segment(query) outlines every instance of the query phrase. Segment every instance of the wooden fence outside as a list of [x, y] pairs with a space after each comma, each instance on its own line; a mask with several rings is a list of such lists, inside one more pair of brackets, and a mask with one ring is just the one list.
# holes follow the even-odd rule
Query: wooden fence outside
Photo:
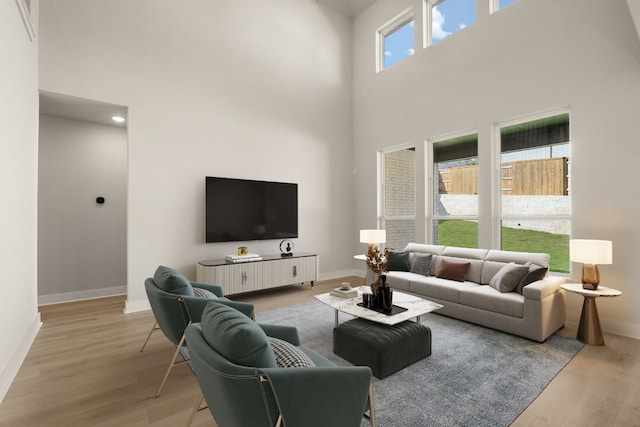
[[[502, 185], [502, 195], [568, 195], [568, 157], [507, 162], [501, 165]], [[478, 165], [468, 165], [439, 170], [439, 194], [477, 194]]]

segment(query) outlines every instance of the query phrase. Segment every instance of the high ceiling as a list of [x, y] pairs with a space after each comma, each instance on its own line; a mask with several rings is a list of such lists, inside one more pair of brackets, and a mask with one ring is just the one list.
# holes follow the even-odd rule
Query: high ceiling
[[40, 112], [49, 115], [115, 126], [126, 127], [126, 122], [122, 123], [117, 123], [112, 120], [112, 116], [127, 117], [127, 108], [122, 106], [59, 94], [50, 93], [42, 91], [40, 93]]
[[323, 4], [328, 7], [334, 9], [348, 17], [353, 18], [359, 14], [374, 3], [377, 1], [375, 0], [317, 0], [317, 2]]

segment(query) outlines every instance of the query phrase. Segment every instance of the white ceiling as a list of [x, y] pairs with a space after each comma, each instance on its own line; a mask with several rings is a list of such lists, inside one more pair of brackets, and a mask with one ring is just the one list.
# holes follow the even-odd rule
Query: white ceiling
[[334, 9], [348, 17], [353, 18], [377, 1], [378, 0], [317, 0], [317, 2], [323, 4], [328, 7]]
[[61, 117], [115, 126], [126, 127], [126, 122], [122, 123], [117, 123], [112, 120], [112, 116], [118, 115], [127, 119], [127, 108], [123, 106], [75, 97], [41, 91], [39, 96], [40, 102], [40, 113]]

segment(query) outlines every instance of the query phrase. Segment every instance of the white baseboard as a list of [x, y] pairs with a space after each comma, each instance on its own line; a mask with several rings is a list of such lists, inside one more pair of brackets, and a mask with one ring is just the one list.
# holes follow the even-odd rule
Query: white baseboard
[[126, 286], [119, 286], [115, 287], [103, 288], [97, 289], [71, 292], [38, 296], [38, 306], [85, 300], [121, 295], [125, 295], [127, 292]]
[[40, 316], [37, 312], [30, 326], [0, 377], [0, 403], [2, 402], [16, 376], [34, 341], [42, 324]]
[[124, 313], [127, 314], [132, 313], [149, 310], [151, 309], [149, 301], [147, 299], [141, 300], [131, 301], [127, 299], [125, 302], [125, 306]]

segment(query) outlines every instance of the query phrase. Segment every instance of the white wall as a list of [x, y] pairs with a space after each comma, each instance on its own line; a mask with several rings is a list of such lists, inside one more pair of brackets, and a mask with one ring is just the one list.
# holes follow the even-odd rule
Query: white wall
[[[0, 401], [3, 399], [25, 356], [40, 326], [40, 320], [36, 304], [37, 278], [37, 174], [38, 142], [37, 39], [31, 42], [15, 1], [2, 1], [0, 5], [0, 51], [2, 55], [2, 64], [0, 68], [0, 236], [0, 268], [3, 277], [0, 283], [0, 291], [3, 296], [0, 312], [1, 337], [0, 354]], [[32, 2], [33, 18], [37, 20], [37, 2]]]
[[[204, 177], [208, 175], [295, 182], [299, 184], [299, 237], [295, 250], [319, 253], [321, 277], [350, 273], [353, 248], [351, 126], [351, 21], [311, 0], [259, 0], [215, 2], [200, 0], [187, 3], [169, 0], [89, 2], [82, 0], [49, 0], [41, 5], [40, 46], [40, 90], [125, 105], [129, 107], [128, 236], [127, 310], [148, 307], [143, 282], [159, 264], [174, 266], [194, 279], [197, 260], [217, 258], [236, 251], [237, 244], [204, 244]], [[251, 253], [278, 253], [278, 241], [248, 242]]]
[[[127, 136], [125, 128], [57, 117], [40, 114], [39, 154], [38, 223], [38, 299], [40, 305], [44, 304], [106, 296], [126, 293], [126, 238]], [[98, 196], [105, 197], [105, 204], [95, 203]]]
[[[492, 247], [491, 171], [492, 151], [491, 131], [494, 124], [534, 113], [568, 107], [571, 115], [573, 237], [611, 239], [614, 246], [614, 264], [600, 269], [604, 285], [623, 290], [623, 297], [597, 300], [603, 329], [640, 338], [640, 288], [637, 284], [637, 266], [640, 249], [640, 200], [636, 197], [637, 163], [640, 153], [636, 113], [640, 110], [640, 43], [625, 0], [614, 0], [606, 3], [575, 0], [521, 0], [492, 15], [488, 14], [489, 0], [479, 0], [478, 20], [475, 24], [424, 50], [419, 45], [414, 56], [381, 73], [375, 74], [375, 30], [410, 5], [414, 6], [418, 17], [422, 17], [420, 0], [380, 0], [354, 20], [354, 140], [356, 228], [375, 225], [376, 150], [411, 141], [417, 145], [418, 173], [418, 217], [423, 218], [428, 208], [423, 196], [425, 187], [424, 140], [459, 131], [476, 130], [479, 136], [480, 247]], [[583, 298], [569, 294], [568, 323], [577, 323]], [[423, 28], [419, 18], [414, 26], [418, 38]], [[419, 220], [418, 231], [424, 237], [425, 224]], [[580, 270], [575, 267], [574, 277], [579, 280]]]

